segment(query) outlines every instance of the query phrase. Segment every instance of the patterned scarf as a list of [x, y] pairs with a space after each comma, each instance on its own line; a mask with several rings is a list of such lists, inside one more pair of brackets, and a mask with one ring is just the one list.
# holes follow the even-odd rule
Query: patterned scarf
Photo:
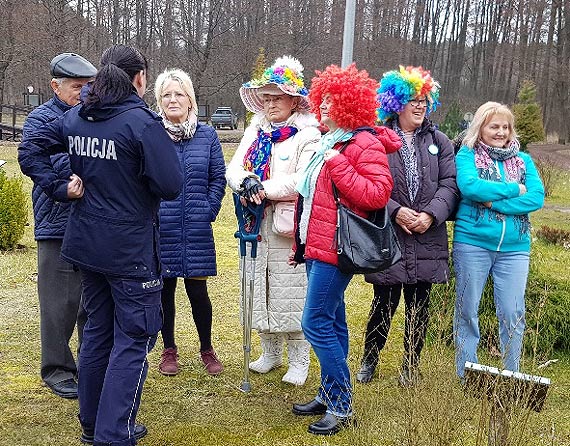
[[243, 161], [245, 170], [255, 173], [262, 181], [269, 179], [270, 169], [271, 148], [273, 144], [281, 142], [293, 136], [298, 132], [297, 128], [290, 126], [286, 126], [274, 130], [269, 133], [265, 132], [261, 129], [258, 130], [258, 136], [247, 150]]
[[168, 134], [173, 141], [177, 142], [183, 139], [191, 139], [196, 131], [197, 125], [197, 117], [194, 113], [190, 112], [188, 116], [187, 120], [182, 123], [171, 123], [162, 113], [163, 122]]
[[[505, 181], [524, 184], [526, 177], [526, 167], [522, 158], [518, 155], [520, 148], [519, 143], [515, 138], [508, 147], [504, 148], [492, 147], [480, 142], [474, 147], [475, 155], [475, 164], [479, 178], [486, 180], [499, 182], [503, 180], [498, 166], [495, 161], [502, 161], [505, 174]], [[519, 235], [522, 236], [530, 231], [530, 221], [528, 215], [513, 215], [515, 223], [519, 230]], [[488, 214], [490, 219], [494, 219], [498, 221], [505, 221], [506, 215], [490, 209]], [[478, 217], [482, 218], [487, 208], [481, 204], [478, 204]]]
[[415, 199], [419, 188], [419, 177], [417, 165], [417, 159], [415, 147], [416, 136], [420, 129], [419, 127], [415, 130], [411, 139], [411, 142], [408, 146], [407, 139], [396, 121], [393, 127], [394, 131], [398, 134], [402, 142], [402, 146], [399, 152], [402, 158], [408, 191], [408, 195], [412, 204]]

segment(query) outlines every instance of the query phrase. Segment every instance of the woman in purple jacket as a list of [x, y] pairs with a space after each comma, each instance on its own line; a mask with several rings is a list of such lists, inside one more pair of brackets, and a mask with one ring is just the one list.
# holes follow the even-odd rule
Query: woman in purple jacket
[[380, 107], [377, 112], [381, 120], [398, 134], [402, 141], [402, 148], [397, 152], [387, 155], [394, 184], [388, 207], [401, 246], [402, 260], [385, 271], [365, 276], [367, 281], [373, 283], [374, 295], [366, 334], [365, 349], [360, 371], [357, 375], [357, 380], [364, 383], [372, 380], [378, 361], [379, 353], [385, 344], [392, 319], [403, 291], [406, 307], [403, 362], [399, 379], [400, 386], [413, 386], [419, 377], [418, 366], [428, 324], [429, 297], [432, 284], [447, 282], [449, 277], [447, 232], [445, 222], [453, 210], [458, 200], [453, 145], [445, 135], [436, 129], [426, 116], [438, 107], [439, 84], [433, 80], [429, 72], [419, 67], [400, 68], [384, 74], [379, 91]]
[[212, 307], [207, 288], [206, 277], [216, 275], [216, 254], [211, 223], [215, 220], [220, 210], [226, 184], [224, 159], [220, 143], [216, 133], [212, 127], [197, 123], [197, 106], [192, 81], [185, 72], [176, 69], [165, 71], [158, 76], [155, 86], [155, 94], [159, 112], [169, 135], [174, 142], [184, 175], [183, 189], [175, 200], [162, 202], [160, 208], [160, 223], [162, 271], [164, 286], [162, 291], [163, 325], [161, 332], [164, 346], [158, 371], [164, 375], [175, 375], [179, 372], [178, 353], [174, 335], [175, 307], [175, 293], [178, 277], [184, 278], [185, 289], [191, 305], [193, 318], [198, 332], [201, 359], [207, 372], [211, 375], [217, 375], [224, 370], [212, 346], [211, 338], [212, 320]]

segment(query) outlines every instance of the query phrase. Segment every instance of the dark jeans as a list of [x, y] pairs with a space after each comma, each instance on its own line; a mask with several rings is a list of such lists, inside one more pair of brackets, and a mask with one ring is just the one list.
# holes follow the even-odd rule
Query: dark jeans
[[[193, 319], [197, 329], [200, 343], [200, 352], [208, 351], [212, 346], [211, 340], [212, 318], [212, 307], [207, 288], [207, 280], [186, 278], [184, 280], [185, 289], [191, 305]], [[176, 347], [175, 340], [175, 292], [177, 284], [177, 278], [163, 278], [164, 284], [161, 297], [164, 318], [161, 332], [164, 344], [164, 348], [172, 348]]]
[[79, 271], [74, 269], [73, 265], [61, 260], [60, 255], [62, 240], [58, 239], [38, 240], [38, 291], [40, 311], [41, 361], [41, 377], [48, 384], [53, 385], [67, 379], [75, 378], [77, 372], [76, 363], [69, 342], [76, 325], [78, 330], [78, 351], [81, 344], [86, 315], [81, 304], [81, 275]]
[[425, 339], [429, 318], [429, 296], [432, 284], [425, 282], [419, 282], [415, 284], [399, 284], [388, 286], [373, 284], [374, 295], [366, 333], [364, 362], [377, 363], [379, 353], [385, 345], [393, 316], [398, 306], [403, 287], [405, 303], [404, 359], [403, 367], [409, 369], [417, 367]]

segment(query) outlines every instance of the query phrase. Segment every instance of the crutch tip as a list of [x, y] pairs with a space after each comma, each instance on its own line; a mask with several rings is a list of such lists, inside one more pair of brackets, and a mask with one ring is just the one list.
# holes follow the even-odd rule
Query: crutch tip
[[245, 393], [247, 393], [251, 391], [251, 384], [248, 382], [244, 382], [246, 381], [242, 382], [241, 387], [240, 385], [240, 390]]

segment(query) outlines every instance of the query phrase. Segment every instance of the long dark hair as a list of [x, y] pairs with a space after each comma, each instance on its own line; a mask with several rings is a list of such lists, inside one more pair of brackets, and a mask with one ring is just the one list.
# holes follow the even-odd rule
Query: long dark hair
[[136, 74], [142, 70], [146, 70], [148, 66], [147, 59], [136, 48], [124, 45], [114, 45], [105, 50], [101, 58], [100, 64], [101, 66], [83, 104], [89, 107], [99, 104], [113, 104], [118, 103], [125, 99], [133, 93], [134, 87], [132, 82]]

